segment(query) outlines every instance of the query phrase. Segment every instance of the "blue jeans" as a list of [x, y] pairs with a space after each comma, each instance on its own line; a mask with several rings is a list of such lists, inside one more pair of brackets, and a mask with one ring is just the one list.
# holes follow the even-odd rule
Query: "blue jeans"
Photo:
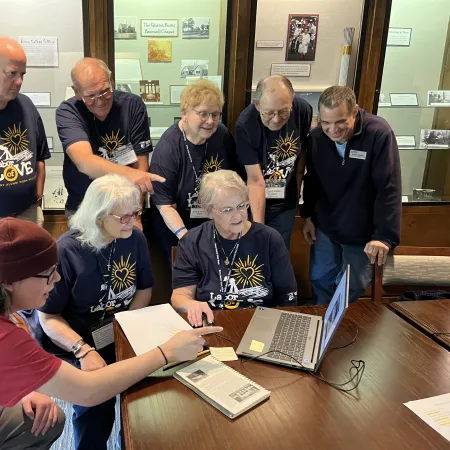
[[316, 227], [316, 242], [311, 246], [310, 267], [310, 279], [312, 290], [312, 295], [314, 304], [326, 304], [330, 302], [347, 264], [350, 264], [350, 273], [349, 302], [354, 302], [363, 294], [371, 282], [372, 274], [372, 266], [367, 256], [364, 252], [364, 245], [348, 245], [340, 244], [332, 240], [325, 234]]
[[287, 209], [282, 209], [283, 205], [279, 205], [266, 208], [265, 221], [266, 225], [273, 228], [278, 231], [281, 235], [285, 243], [287, 249], [289, 250], [291, 237], [295, 222], [296, 208], [285, 210]]

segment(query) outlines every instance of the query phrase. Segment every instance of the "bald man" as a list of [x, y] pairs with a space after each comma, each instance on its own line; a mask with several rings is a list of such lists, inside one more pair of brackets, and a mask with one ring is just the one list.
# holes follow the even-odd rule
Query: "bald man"
[[26, 73], [26, 64], [27, 60], [24, 51], [19, 43], [7, 37], [0, 37], [0, 217], [13, 216], [23, 219], [33, 221], [42, 227], [44, 220], [41, 207], [45, 176], [45, 160], [51, 157], [48, 147], [43, 123], [36, 108], [28, 97], [19, 93]]
[[288, 249], [295, 220], [296, 209], [298, 205], [300, 189], [305, 166], [306, 153], [302, 151], [302, 146], [306, 140], [311, 124], [312, 116], [312, 108], [306, 101], [294, 97], [294, 90], [289, 79], [283, 76], [271, 76], [259, 82], [251, 105], [242, 112], [236, 124], [236, 138], [238, 162], [244, 165], [247, 173], [251, 210], [253, 221], [266, 224], [280, 232]]
[[108, 173], [117, 173], [126, 177], [136, 184], [143, 193], [153, 191], [152, 181], [165, 181], [160, 177], [149, 173], [148, 155], [153, 150], [146, 108], [140, 97], [131, 93], [114, 90], [110, 71], [103, 61], [93, 58], [84, 58], [76, 64], [71, 73], [73, 89], [75, 96], [63, 102], [56, 112], [58, 134], [63, 146], [64, 158], [63, 178], [68, 192], [66, 207], [66, 214], [69, 218], [78, 208], [91, 181]]

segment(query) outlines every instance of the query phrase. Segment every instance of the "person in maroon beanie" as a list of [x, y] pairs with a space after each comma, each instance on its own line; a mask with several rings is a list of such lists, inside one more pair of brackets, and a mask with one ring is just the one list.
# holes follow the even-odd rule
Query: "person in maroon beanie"
[[93, 372], [84, 372], [44, 351], [30, 335], [14, 319], [14, 313], [18, 310], [37, 309], [44, 305], [49, 293], [61, 278], [56, 270], [58, 259], [56, 242], [48, 232], [31, 222], [13, 218], [0, 219], [0, 439], [0, 449], [49, 449], [63, 431], [64, 417], [48, 396], [59, 398], [78, 405], [92, 406], [106, 401], [169, 362], [193, 360], [203, 348], [203, 335], [222, 331], [222, 327], [211, 327], [179, 332], [164, 344], [140, 356], [113, 364]]

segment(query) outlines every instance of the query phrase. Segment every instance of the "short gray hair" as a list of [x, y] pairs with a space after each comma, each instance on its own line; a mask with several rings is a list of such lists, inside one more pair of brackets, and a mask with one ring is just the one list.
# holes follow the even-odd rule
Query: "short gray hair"
[[111, 83], [111, 72], [105, 62], [97, 58], [85, 57], [76, 63], [71, 72], [71, 79], [73, 84], [78, 88], [79, 84], [78, 83], [78, 77], [80, 72], [84, 70], [92, 71], [92, 67], [98, 66], [97, 67], [103, 70], [108, 81], [108, 83]]
[[234, 189], [238, 191], [248, 201], [248, 187], [237, 173], [231, 170], [219, 170], [207, 174], [202, 177], [199, 194], [199, 203], [203, 209], [209, 212], [214, 204], [216, 197], [218, 193]]
[[[264, 93], [266, 86], [266, 82], [267, 78], [264, 79], [259, 81], [257, 85], [254, 97], [259, 103]], [[288, 89], [292, 96], [294, 96], [295, 92], [291, 82], [287, 77], [281, 75], [277, 77], [280, 79], [280, 83], [286, 87]]]
[[356, 99], [355, 94], [352, 89], [346, 86], [331, 86], [321, 93], [319, 100], [319, 115], [320, 113], [320, 107], [323, 106], [328, 109], [333, 109], [339, 106], [344, 103], [346, 104], [349, 114], [351, 113], [356, 105]]
[[78, 239], [84, 245], [93, 247], [97, 250], [100, 250], [106, 246], [104, 239], [104, 233], [98, 222], [109, 215], [115, 207], [131, 206], [135, 209], [140, 208], [140, 191], [133, 183], [126, 178], [120, 175], [111, 173], [96, 179], [91, 183], [86, 192], [83, 200], [77, 211], [71, 218], [69, 222], [71, 228], [79, 231]]

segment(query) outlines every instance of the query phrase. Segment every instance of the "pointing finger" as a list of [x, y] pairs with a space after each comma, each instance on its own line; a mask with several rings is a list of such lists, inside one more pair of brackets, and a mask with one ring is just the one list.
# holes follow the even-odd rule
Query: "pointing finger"
[[203, 327], [193, 330], [194, 334], [201, 336], [215, 333], [219, 333], [223, 331], [223, 327], [217, 326], [213, 326], [209, 327]]

